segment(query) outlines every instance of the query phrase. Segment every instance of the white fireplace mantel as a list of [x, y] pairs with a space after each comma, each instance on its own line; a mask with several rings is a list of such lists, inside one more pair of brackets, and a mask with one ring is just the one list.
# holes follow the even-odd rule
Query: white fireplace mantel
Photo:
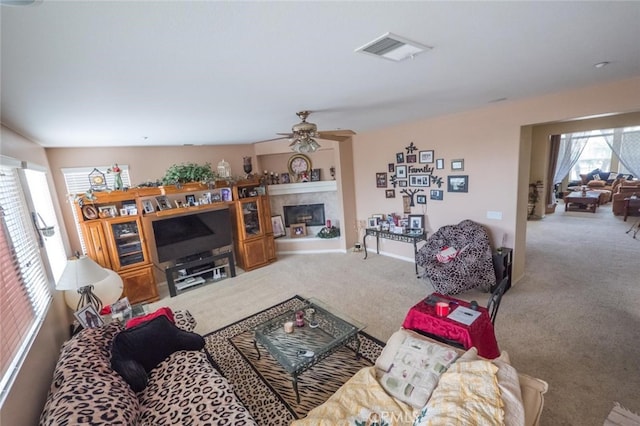
[[337, 183], [334, 179], [330, 181], [306, 182], [272, 185], [268, 185], [268, 192], [270, 196], [286, 195], [295, 194], [337, 191]]

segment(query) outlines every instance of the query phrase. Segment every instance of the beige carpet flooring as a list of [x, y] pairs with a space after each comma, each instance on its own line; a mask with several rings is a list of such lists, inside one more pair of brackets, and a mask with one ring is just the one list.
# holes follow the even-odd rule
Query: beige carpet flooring
[[[541, 220], [528, 222], [525, 276], [504, 296], [496, 322], [496, 333], [501, 349], [509, 352], [513, 365], [520, 371], [546, 380], [549, 385], [541, 425], [602, 425], [615, 401], [630, 410], [640, 413], [640, 283], [639, 276], [640, 232], [637, 240], [625, 233], [637, 218], [624, 222], [611, 214], [610, 205], [599, 208], [598, 213], [564, 212], [562, 203], [556, 212]], [[237, 277], [195, 289], [170, 299], [165, 285], [160, 287], [163, 298], [152, 307], [169, 306], [173, 309], [189, 309], [198, 322], [197, 332], [204, 334], [243, 318], [295, 295], [319, 298], [368, 325], [365, 331], [384, 342], [400, 326], [409, 308], [433, 290], [429, 282], [415, 277], [413, 264], [373, 253], [364, 261], [362, 251], [347, 254], [283, 255], [274, 264], [249, 272], [240, 272]], [[459, 297], [486, 304], [487, 294], [470, 291]]]

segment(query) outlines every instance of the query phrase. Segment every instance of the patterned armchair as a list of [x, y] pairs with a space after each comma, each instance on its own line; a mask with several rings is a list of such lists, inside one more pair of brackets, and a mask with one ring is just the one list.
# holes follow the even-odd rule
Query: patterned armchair
[[[484, 227], [470, 220], [464, 220], [456, 225], [446, 225], [437, 230], [417, 253], [416, 260], [417, 265], [424, 268], [423, 278], [430, 280], [435, 290], [442, 294], [457, 294], [475, 288], [488, 292], [496, 283], [496, 279], [488, 236]], [[453, 248], [457, 249], [457, 255], [446, 262], [439, 260], [437, 255], [445, 248]]]

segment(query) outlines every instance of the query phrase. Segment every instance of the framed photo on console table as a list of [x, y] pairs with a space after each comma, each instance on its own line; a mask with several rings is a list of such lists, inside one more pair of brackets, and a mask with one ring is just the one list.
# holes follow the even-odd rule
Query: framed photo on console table
[[424, 227], [424, 215], [409, 215], [409, 229], [414, 230], [422, 230]]

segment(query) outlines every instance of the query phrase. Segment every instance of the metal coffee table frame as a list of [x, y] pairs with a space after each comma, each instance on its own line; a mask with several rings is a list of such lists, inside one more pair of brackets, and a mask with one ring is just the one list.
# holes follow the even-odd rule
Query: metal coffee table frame
[[[360, 343], [357, 333], [365, 328], [365, 325], [333, 310], [324, 303], [316, 299], [308, 299], [300, 309], [288, 311], [257, 326], [254, 335], [254, 344], [259, 360], [261, 356], [258, 343], [265, 347], [274, 358], [292, 377], [292, 384], [296, 397], [296, 402], [301, 402], [298, 387], [298, 376], [324, 359], [342, 347], [352, 342], [355, 344], [355, 357], [359, 357]], [[305, 311], [304, 326], [300, 327], [294, 326], [294, 333], [285, 333], [284, 328], [284, 323], [290, 321], [295, 322], [295, 311]], [[314, 357], [305, 357], [297, 355], [299, 350], [309, 350], [314, 352]], [[312, 318], [319, 326], [312, 328], [309, 324]]]

